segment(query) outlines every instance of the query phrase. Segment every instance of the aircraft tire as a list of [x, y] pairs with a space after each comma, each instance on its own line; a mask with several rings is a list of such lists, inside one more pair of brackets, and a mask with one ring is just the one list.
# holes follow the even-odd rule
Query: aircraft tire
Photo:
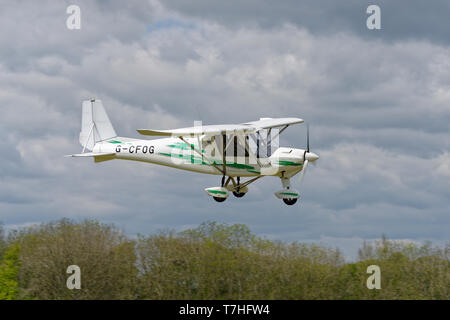
[[283, 199], [283, 202], [288, 205], [294, 205], [297, 201], [297, 199], [295, 198], [291, 199]]
[[237, 192], [233, 191], [233, 195], [236, 197], [240, 198], [244, 196], [246, 193]]
[[222, 202], [226, 200], [226, 198], [217, 197], [213, 197], [215, 201], [220, 202]]

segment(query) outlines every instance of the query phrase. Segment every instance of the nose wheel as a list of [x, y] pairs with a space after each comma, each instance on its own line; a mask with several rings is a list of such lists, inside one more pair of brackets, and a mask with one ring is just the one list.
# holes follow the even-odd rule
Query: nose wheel
[[291, 188], [289, 178], [283, 177], [282, 175], [281, 180], [283, 188], [283, 189], [275, 193], [275, 196], [280, 199], [287, 205], [294, 205], [297, 201], [300, 196], [298, 191], [294, 189]]

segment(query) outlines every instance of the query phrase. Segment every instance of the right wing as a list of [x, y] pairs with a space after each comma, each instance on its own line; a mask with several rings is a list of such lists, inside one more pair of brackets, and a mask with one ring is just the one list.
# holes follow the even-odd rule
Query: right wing
[[206, 135], [211, 136], [228, 134], [241, 135], [245, 135], [253, 133], [259, 130], [296, 124], [304, 122], [303, 119], [297, 118], [263, 118], [259, 120], [241, 124], [208, 125], [167, 130], [141, 129], [137, 130], [140, 134], [150, 136], [177, 136], [181, 137], [194, 136], [201, 136]]
[[208, 135], [210, 136], [228, 134], [249, 134], [254, 132], [256, 128], [246, 125], [233, 125], [211, 125], [191, 127], [168, 130], [139, 129], [137, 130], [140, 134], [144, 135], [153, 136], [177, 136], [181, 137], [194, 136], [199, 136]]

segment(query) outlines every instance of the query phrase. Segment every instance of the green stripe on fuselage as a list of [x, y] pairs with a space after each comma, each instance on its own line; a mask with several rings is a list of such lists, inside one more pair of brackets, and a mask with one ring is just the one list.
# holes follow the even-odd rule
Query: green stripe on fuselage
[[200, 157], [197, 157], [193, 155], [174, 154], [172, 153], [159, 153], [159, 155], [168, 156], [168, 157], [181, 159], [190, 160], [190, 162], [196, 164], [196, 163], [205, 165], [209, 165], [209, 163], [202, 161]]
[[[194, 144], [188, 145], [190, 144], [182, 143], [178, 142], [178, 143], [167, 145], [168, 147], [175, 148], [183, 150], [192, 150], [192, 147], [198, 150], [198, 146], [197, 146]], [[204, 151], [206, 150], [201, 150], [202, 153], [206, 152]]]
[[[169, 157], [181, 159], [190, 160], [192, 164], [193, 163], [200, 163], [204, 165], [210, 165], [210, 163], [204, 161], [198, 156], [173, 153], [159, 153], [159, 155], [167, 156]], [[255, 167], [249, 165], [236, 163], [226, 163], [226, 166], [229, 167], [240, 169], [246, 169], [250, 171], [249, 169], [255, 169]], [[224, 164], [220, 161], [213, 161], [213, 165], [221, 166]], [[255, 173], [259, 173], [257, 172], [255, 171]]]
[[[240, 169], [255, 169], [254, 167], [249, 165], [237, 163], [226, 163], [226, 167], [227, 166]], [[224, 164], [220, 161], [214, 161], [214, 164], [220, 166], [221, 166]]]
[[300, 166], [304, 165], [302, 163], [298, 163], [290, 161], [288, 161], [280, 160], [279, 162], [278, 160], [278, 165], [289, 166]]

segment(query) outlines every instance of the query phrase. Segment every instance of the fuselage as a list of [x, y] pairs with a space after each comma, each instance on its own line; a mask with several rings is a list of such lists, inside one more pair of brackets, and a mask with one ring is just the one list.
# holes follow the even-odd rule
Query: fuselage
[[[148, 140], [137, 139], [122, 137], [116, 137], [95, 144], [93, 152], [106, 153], [114, 153], [113, 159], [138, 161], [167, 166], [179, 169], [214, 175], [224, 175], [219, 169], [224, 168], [222, 154], [211, 152], [198, 145], [198, 139], [194, 138], [187, 138], [183, 141], [176, 137]], [[263, 175], [291, 177], [302, 170], [304, 159], [305, 150], [292, 148], [280, 147], [269, 157], [259, 158], [249, 155], [242, 157], [238, 157], [232, 154], [226, 154], [225, 162], [226, 174], [228, 176], [250, 177]]]

